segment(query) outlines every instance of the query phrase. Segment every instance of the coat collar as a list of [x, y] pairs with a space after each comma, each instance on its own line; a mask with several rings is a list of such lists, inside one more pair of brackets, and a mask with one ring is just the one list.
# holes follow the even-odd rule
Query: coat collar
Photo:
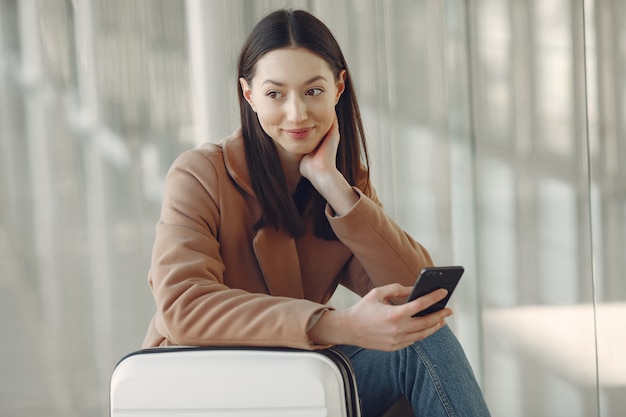
[[[295, 240], [283, 231], [269, 227], [258, 230], [253, 240], [254, 251], [259, 265], [262, 271], [269, 293], [275, 296], [283, 296], [295, 298], [303, 298], [304, 294], [298, 254]], [[224, 139], [221, 144], [226, 168], [232, 179], [248, 194], [255, 197], [250, 178], [245, 156], [245, 149], [241, 129], [237, 129], [234, 133]]]

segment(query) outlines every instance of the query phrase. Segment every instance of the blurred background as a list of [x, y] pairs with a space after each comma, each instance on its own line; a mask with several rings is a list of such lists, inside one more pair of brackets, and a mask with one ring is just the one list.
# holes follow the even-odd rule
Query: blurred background
[[[154, 227], [158, 219], [163, 177], [177, 154], [207, 141], [216, 142], [238, 126], [235, 60], [240, 46], [256, 20], [277, 7], [307, 8], [328, 24], [341, 44], [353, 72], [371, 146], [374, 183], [390, 215], [430, 250], [437, 264], [464, 264], [467, 272], [453, 300], [454, 316], [449, 320], [469, 355], [494, 416], [626, 416], [626, 156], [626, 2], [619, 0], [213, 0], [0, 0], [0, 412], [1, 416], [107, 416], [109, 379], [118, 359], [139, 348], [154, 307], [147, 281]], [[355, 299], [343, 291], [332, 300], [340, 308]]]

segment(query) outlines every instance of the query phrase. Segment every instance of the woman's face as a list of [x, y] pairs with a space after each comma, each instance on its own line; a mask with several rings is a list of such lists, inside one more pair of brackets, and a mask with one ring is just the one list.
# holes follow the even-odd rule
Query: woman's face
[[340, 78], [336, 80], [327, 62], [317, 55], [304, 48], [284, 48], [268, 52], [257, 61], [255, 68], [255, 74], [249, 84], [244, 78], [240, 79], [243, 95], [257, 115], [262, 128], [275, 142], [281, 159], [288, 158], [300, 158], [314, 150], [331, 127], [335, 117], [335, 107], [344, 88], [345, 71], [341, 71]]

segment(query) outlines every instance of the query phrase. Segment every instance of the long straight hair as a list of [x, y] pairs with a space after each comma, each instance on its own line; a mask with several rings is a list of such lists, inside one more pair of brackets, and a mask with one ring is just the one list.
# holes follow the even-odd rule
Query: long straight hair
[[[329, 65], [337, 81], [342, 70], [346, 71], [345, 88], [335, 108], [338, 118], [340, 139], [336, 162], [337, 167], [351, 185], [364, 188], [369, 186], [369, 163], [362, 121], [348, 66], [336, 40], [325, 24], [309, 13], [301, 10], [279, 10], [269, 14], [255, 26], [242, 48], [238, 62], [238, 79], [242, 77], [251, 85], [257, 62], [263, 55], [273, 50], [290, 47], [300, 47], [305, 48], [324, 59]], [[330, 240], [337, 239], [329, 224], [324, 212], [326, 201], [304, 177], [293, 196], [289, 195], [286, 179], [273, 141], [262, 128], [256, 114], [244, 98], [238, 81], [237, 86], [246, 159], [254, 191], [262, 209], [262, 216], [255, 227], [272, 227], [283, 230], [295, 238], [305, 233], [304, 217], [310, 207], [316, 236]]]

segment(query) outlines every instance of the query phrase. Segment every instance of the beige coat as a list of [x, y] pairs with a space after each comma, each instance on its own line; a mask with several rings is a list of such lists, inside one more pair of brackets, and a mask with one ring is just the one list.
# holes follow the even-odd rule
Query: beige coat
[[384, 213], [372, 188], [359, 190], [359, 200], [351, 211], [340, 217], [334, 217], [328, 207], [326, 213], [339, 241], [326, 241], [315, 237], [309, 224], [305, 236], [295, 239], [270, 227], [255, 232], [253, 227], [262, 212], [252, 189], [244, 155], [243, 140], [239, 130], [218, 144], [208, 144], [180, 155], [171, 167], [166, 180], [160, 220], [157, 225], [149, 281], [156, 304], [156, 313], [150, 324], [143, 346], [176, 345], [249, 346], [280, 346], [310, 349], [326, 347], [312, 344], [307, 337], [307, 327], [311, 319], [326, 308], [325, 304], [340, 283], [362, 296], [374, 287], [394, 282], [411, 286], [422, 268], [432, 263], [428, 253]]

